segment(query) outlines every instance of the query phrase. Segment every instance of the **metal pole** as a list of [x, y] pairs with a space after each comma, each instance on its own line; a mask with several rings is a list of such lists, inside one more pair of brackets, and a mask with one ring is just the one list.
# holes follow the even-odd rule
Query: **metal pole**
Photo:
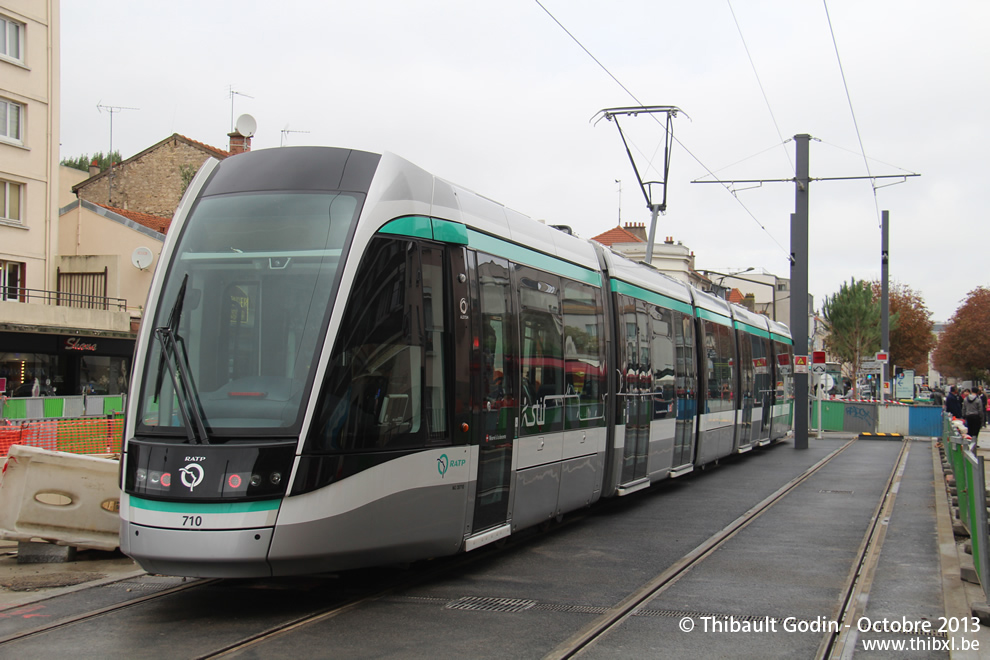
[[889, 267], [888, 259], [889, 251], [889, 227], [888, 223], [889, 217], [889, 211], [882, 211], [881, 236], [882, 243], [881, 248], [881, 313], [882, 351], [888, 354], [888, 361], [881, 364], [881, 403], [885, 401], [884, 388], [884, 383], [891, 382], [891, 400], [894, 399], [894, 387], [890, 379], [889, 366]]
[[109, 112], [110, 116], [110, 141], [108, 183], [108, 205], [113, 206], [112, 194], [113, 178], [113, 159], [112, 138], [113, 132], [112, 128], [113, 116], [112, 108]]
[[654, 248], [657, 219], [662, 205], [652, 204], [651, 206], [652, 216], [645, 261], [648, 264], [652, 265], [652, 261]]
[[[791, 330], [795, 356], [807, 356], [809, 352], [808, 331], [808, 266], [809, 188], [810, 184], [809, 165], [810, 134], [795, 135], [796, 153], [795, 201], [795, 213], [791, 215], [791, 293], [792, 301], [790, 314]], [[808, 449], [809, 381], [807, 373], [794, 373], [794, 425], [795, 449]]]

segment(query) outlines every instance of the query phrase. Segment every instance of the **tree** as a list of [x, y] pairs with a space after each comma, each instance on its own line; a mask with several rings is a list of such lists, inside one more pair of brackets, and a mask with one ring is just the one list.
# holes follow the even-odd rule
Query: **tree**
[[990, 289], [981, 286], [970, 292], [961, 307], [956, 310], [939, 339], [933, 358], [935, 366], [942, 374], [959, 378], [974, 380], [986, 380], [990, 369]]
[[[859, 372], [863, 361], [877, 352], [881, 346], [880, 303], [874, 299], [870, 283], [852, 278], [849, 284], [843, 284], [839, 292], [830, 297], [826, 296], [823, 306], [823, 316], [829, 327], [829, 332], [825, 339], [826, 348], [833, 354], [840, 358], [848, 367], [847, 375], [855, 377]], [[897, 318], [891, 314], [891, 328], [895, 328]]]
[[115, 150], [109, 154], [98, 152], [91, 157], [84, 154], [74, 158], [67, 158], [62, 160], [60, 164], [66, 166], [84, 171], [88, 171], [91, 163], [95, 160], [101, 171], [108, 169], [112, 158], [114, 165], [119, 164], [122, 160], [119, 151]]
[[[936, 342], [933, 332], [934, 324], [921, 296], [907, 286], [894, 282], [889, 290], [889, 310], [891, 317], [896, 317], [898, 321], [896, 327], [891, 327], [889, 350], [891, 363], [909, 369], [913, 369], [918, 372], [927, 372], [929, 354], [935, 346]], [[871, 283], [874, 298], [879, 304], [883, 289], [879, 280]]]

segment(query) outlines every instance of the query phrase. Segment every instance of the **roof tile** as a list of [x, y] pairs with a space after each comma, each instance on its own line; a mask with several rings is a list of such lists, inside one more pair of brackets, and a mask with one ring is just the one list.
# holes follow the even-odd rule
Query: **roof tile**
[[162, 234], [166, 234], [171, 223], [171, 219], [140, 212], [126, 210], [114, 207], [104, 204], [94, 203], [102, 207]]
[[621, 226], [616, 227], [590, 239], [610, 247], [615, 244], [620, 243], [640, 243], [644, 241]]

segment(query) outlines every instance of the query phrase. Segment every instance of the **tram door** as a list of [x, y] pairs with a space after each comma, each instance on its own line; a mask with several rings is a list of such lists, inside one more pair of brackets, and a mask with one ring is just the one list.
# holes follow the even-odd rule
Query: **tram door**
[[624, 415], [625, 429], [621, 478], [621, 484], [626, 485], [646, 478], [652, 413], [652, 372], [650, 367], [651, 357], [649, 340], [650, 332], [649, 318], [645, 303], [619, 294], [619, 315], [623, 340], [622, 354], [620, 358], [621, 369], [620, 388], [620, 415]]
[[517, 391], [519, 381], [514, 318], [508, 261], [482, 253], [467, 253], [468, 259], [474, 262], [470, 268], [474, 300], [472, 305], [474, 329], [471, 396], [472, 422], [472, 442], [478, 445], [478, 466], [472, 534], [495, 528], [506, 523], [511, 517], [512, 457], [517, 429], [519, 395]]

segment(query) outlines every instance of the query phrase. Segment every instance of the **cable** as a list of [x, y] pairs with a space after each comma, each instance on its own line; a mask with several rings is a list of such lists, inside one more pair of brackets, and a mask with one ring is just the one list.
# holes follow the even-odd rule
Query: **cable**
[[823, 0], [823, 4], [841, 76], [854, 126], [867, 173], [870, 178], [879, 227], [882, 223], [877, 194], [877, 189], [875, 181], [872, 176], [866, 155], [857, 121], [842, 64], [834, 32], [827, 5], [827, 1]]
[[[762, 94], [773, 123], [782, 145], [787, 142], [783, 137], [759, 75], [737, 18], [732, 7], [731, 0], [727, 0], [727, 2], [741, 40]], [[785, 153], [788, 159], [792, 172], [796, 175], [796, 168], [790, 156], [790, 152], [785, 149]]]
[[[539, 0], [533, 1], [575, 42], [608, 76], [640, 106], [646, 105], [634, 94], [563, 25]], [[767, 235], [782, 251], [791, 264], [792, 258], [789, 251], [782, 246], [767, 229], [735, 194], [728, 185], [723, 184], [724, 188]], [[709, 168], [675, 136], [671, 135], [672, 140], [678, 144], [685, 152], [713, 178], [717, 178], [714, 172]], [[659, 125], [659, 119], [655, 116], [651, 115]]]
[[596, 64], [633, 99], [640, 105], [645, 105], [598, 60], [570, 31], [538, 0], [534, 0], [539, 7], [585, 52]]

